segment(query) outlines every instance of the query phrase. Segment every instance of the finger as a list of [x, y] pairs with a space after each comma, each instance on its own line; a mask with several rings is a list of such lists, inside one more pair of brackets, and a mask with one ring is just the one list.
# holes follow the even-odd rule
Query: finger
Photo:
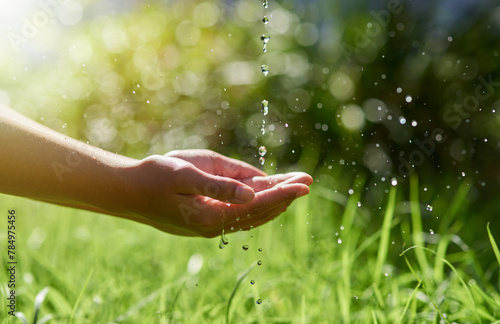
[[216, 199], [222, 202], [226, 202], [236, 204], [245, 204], [251, 202], [255, 196], [254, 190], [249, 186], [230, 178], [213, 175], [193, 167], [191, 168], [185, 168], [179, 172], [177, 172], [177, 178], [176, 183], [178, 187], [178, 193], [185, 194], [191, 194], [200, 195]]
[[240, 181], [246, 184], [253, 188], [255, 192], [259, 192], [263, 190], [271, 188], [277, 185], [289, 184], [296, 183], [302, 183], [306, 185], [312, 184], [312, 177], [305, 173], [299, 172], [294, 172], [290, 173], [284, 174], [279, 174], [263, 177], [255, 177], [243, 179]]
[[266, 173], [251, 165], [242, 161], [241, 161], [227, 157], [213, 151], [200, 149], [198, 150], [172, 151], [166, 154], [166, 156], [179, 158], [184, 160], [193, 164], [198, 168], [208, 173], [232, 178], [246, 178], [256, 176], [266, 176]]
[[250, 204], [244, 205], [232, 205], [228, 206], [219, 202], [214, 202], [211, 207], [216, 210], [223, 211], [227, 217], [225, 223], [230, 224], [242, 220], [251, 219], [251, 222], [256, 222], [267, 217], [274, 210], [279, 210], [288, 205], [294, 200], [299, 197], [309, 193], [309, 187], [303, 184], [286, 184], [288, 185], [279, 186], [257, 193], [254, 199]]

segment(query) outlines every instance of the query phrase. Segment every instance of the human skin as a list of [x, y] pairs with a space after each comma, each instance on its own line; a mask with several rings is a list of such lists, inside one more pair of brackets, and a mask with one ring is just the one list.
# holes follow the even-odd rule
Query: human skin
[[308, 194], [312, 178], [305, 173], [297, 172], [269, 176], [260, 170], [244, 162], [229, 158], [209, 150], [184, 150], [170, 152], [164, 155], [154, 155], [139, 160], [112, 153], [78, 141], [39, 124], [7, 107], [0, 104], [0, 193], [24, 197], [70, 207], [88, 210], [136, 221], [175, 235], [213, 237], [219, 235], [223, 229], [227, 233], [259, 226], [277, 217], [297, 198]]

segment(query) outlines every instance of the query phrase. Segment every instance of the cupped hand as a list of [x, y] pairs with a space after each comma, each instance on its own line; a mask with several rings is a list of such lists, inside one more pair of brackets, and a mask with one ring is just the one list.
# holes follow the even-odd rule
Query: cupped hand
[[313, 179], [305, 173], [297, 172], [269, 176], [262, 171], [244, 162], [229, 158], [209, 150], [185, 150], [171, 152], [163, 156], [152, 156], [140, 161], [134, 169], [133, 175], [138, 185], [131, 200], [133, 214], [123, 216], [150, 225], [163, 231], [179, 235], [213, 237], [221, 234], [222, 228], [227, 233], [259, 226], [277, 217], [297, 198], [309, 193], [309, 187]]

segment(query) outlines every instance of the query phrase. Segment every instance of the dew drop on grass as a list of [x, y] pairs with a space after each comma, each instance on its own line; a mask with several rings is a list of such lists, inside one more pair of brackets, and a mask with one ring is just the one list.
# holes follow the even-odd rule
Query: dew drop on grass
[[338, 238], [337, 242], [338, 244], [342, 244], [342, 239], [340, 238]]
[[252, 280], [249, 282], [253, 285], [256, 283], [254, 282], [256, 281]]
[[257, 263], [257, 265], [260, 265], [258, 266], [262, 265], [262, 261], [260, 260], [258, 260]]
[[261, 252], [262, 252], [262, 248], [259, 248], [258, 251]]
[[262, 301], [263, 300], [259, 299], [256, 301], [257, 302], [255, 303], [260, 305], [262, 302]]
[[242, 248], [245, 252], [246, 251], [249, 249], [249, 246], [247, 245], [243, 245]]

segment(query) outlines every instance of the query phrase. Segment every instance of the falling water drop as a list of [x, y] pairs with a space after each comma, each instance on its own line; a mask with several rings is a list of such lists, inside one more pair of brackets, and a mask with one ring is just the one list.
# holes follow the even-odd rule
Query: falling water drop
[[268, 100], [264, 100], [266, 99], [262, 100], [262, 106], [261, 110], [263, 115], [265, 116], [268, 115]]
[[259, 160], [260, 164], [263, 165], [265, 164], [265, 158], [264, 157], [260, 157]]
[[262, 21], [264, 24], [268, 24], [269, 20], [267, 16], [264, 16], [262, 20]]
[[432, 212], [433, 208], [433, 206], [427, 204], [426, 207], [427, 211], [428, 211]]
[[270, 40], [271, 37], [267, 35], [263, 35], [262, 34], [261, 39], [263, 43], [263, 52], [266, 53], [267, 53], [267, 45]]
[[247, 245], [243, 245], [242, 248], [245, 252], [246, 251], [249, 249], [249, 246]]
[[224, 230], [222, 230], [221, 238], [219, 243], [219, 247], [220, 249], [224, 249], [227, 244], [228, 246], [228, 240], [226, 236], [225, 235]]
[[268, 0], [263, 0], [263, 4], [264, 8], [266, 8], [267, 10], [268, 6]]
[[262, 261], [260, 260], [258, 260], [257, 263], [257, 265], [260, 265], [258, 266], [262, 265]]
[[269, 72], [269, 66], [267, 65], [262, 65], [261, 67], [261, 71], [265, 77], [266, 76], [267, 76]]
[[262, 157], [266, 155], [267, 151], [266, 147], [264, 146], [260, 146], [258, 150], [260, 156], [262, 156]]
[[256, 281], [252, 280], [249, 282], [253, 285], [256, 283], [254, 282]]
[[262, 302], [261, 298], [260, 300], [259, 298], [256, 302], [257, 304], [261, 304]]

